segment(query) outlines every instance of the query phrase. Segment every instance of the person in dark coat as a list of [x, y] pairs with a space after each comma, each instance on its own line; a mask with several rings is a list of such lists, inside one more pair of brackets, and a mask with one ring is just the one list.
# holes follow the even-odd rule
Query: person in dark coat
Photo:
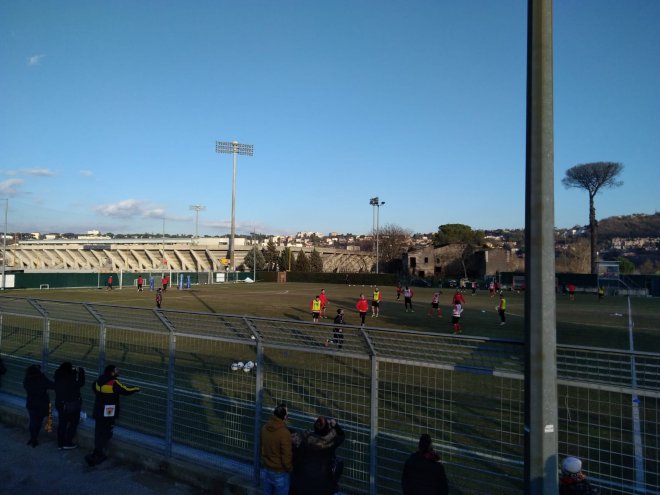
[[67, 450], [77, 448], [77, 445], [73, 442], [79, 422], [82, 403], [81, 390], [85, 383], [85, 371], [83, 367], [74, 368], [71, 362], [63, 362], [54, 374], [55, 390], [55, 403], [58, 413], [58, 427], [57, 432], [58, 448]]
[[92, 389], [95, 394], [95, 400], [93, 416], [95, 421], [95, 432], [94, 451], [85, 457], [86, 462], [91, 466], [95, 466], [107, 459], [105, 452], [105, 447], [113, 435], [113, 429], [115, 421], [119, 416], [120, 410], [120, 395], [130, 395], [140, 391], [140, 387], [133, 387], [122, 384], [119, 380], [119, 369], [114, 365], [107, 365], [103, 373], [92, 385]]
[[447, 495], [449, 492], [448, 482], [444, 468], [437, 453], [433, 449], [431, 437], [427, 434], [422, 434], [420, 438], [417, 451], [409, 456], [405, 463], [402, 476], [402, 486], [404, 495]]
[[332, 464], [335, 458], [335, 452], [345, 439], [345, 433], [335, 419], [327, 419], [323, 417], [318, 417], [314, 424], [314, 428], [301, 434], [297, 433], [294, 437], [294, 465], [292, 485], [294, 495], [333, 495], [337, 490], [337, 480], [332, 472]]
[[35, 364], [27, 367], [25, 374], [23, 385], [27, 393], [26, 405], [29, 415], [29, 426], [30, 438], [27, 444], [35, 448], [38, 444], [38, 438], [44, 419], [49, 415], [50, 399], [47, 390], [54, 389], [55, 384], [42, 373], [40, 365]]

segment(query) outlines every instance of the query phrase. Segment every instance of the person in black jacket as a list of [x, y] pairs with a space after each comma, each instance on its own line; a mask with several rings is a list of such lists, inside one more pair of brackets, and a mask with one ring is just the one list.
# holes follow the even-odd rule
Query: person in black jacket
[[71, 362], [63, 362], [54, 374], [55, 390], [56, 397], [55, 402], [58, 413], [58, 428], [57, 432], [58, 448], [67, 450], [77, 448], [77, 446], [73, 441], [79, 424], [82, 401], [80, 390], [85, 385], [85, 371], [82, 367], [74, 368]]
[[103, 374], [96, 380], [92, 386], [95, 396], [95, 401], [93, 415], [95, 422], [95, 444], [94, 451], [85, 457], [86, 462], [91, 466], [98, 464], [107, 459], [104, 450], [107, 443], [112, 437], [112, 432], [115, 420], [118, 418], [120, 410], [120, 395], [130, 395], [139, 391], [139, 387], [130, 387], [123, 384], [118, 380], [119, 370], [115, 365], [107, 365]]
[[444, 468], [437, 453], [433, 449], [431, 437], [427, 434], [422, 434], [420, 438], [417, 451], [409, 456], [405, 463], [402, 476], [402, 481], [403, 495], [446, 495], [449, 493], [448, 482]]
[[50, 400], [47, 390], [54, 389], [54, 383], [42, 373], [40, 365], [35, 364], [27, 367], [25, 374], [23, 385], [27, 393], [26, 405], [29, 415], [29, 426], [30, 438], [27, 444], [35, 448], [38, 444], [38, 436], [44, 420], [49, 414]]
[[296, 495], [333, 495], [337, 490], [337, 480], [332, 471], [332, 465], [335, 458], [335, 452], [345, 439], [345, 433], [335, 419], [328, 419], [324, 417], [320, 417], [315, 421], [313, 429], [294, 436], [294, 467], [292, 479], [292, 492]]

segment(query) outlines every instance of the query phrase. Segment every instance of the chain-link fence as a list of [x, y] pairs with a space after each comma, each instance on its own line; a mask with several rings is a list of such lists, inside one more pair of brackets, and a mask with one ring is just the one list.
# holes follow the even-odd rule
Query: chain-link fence
[[[316, 324], [296, 321], [2, 297], [0, 301], [0, 353], [9, 371], [3, 378], [2, 392], [23, 396], [22, 375], [27, 365], [39, 361], [50, 377], [63, 360], [88, 369], [89, 383], [106, 364], [116, 364], [127, 384], [141, 386], [142, 392], [123, 400], [120, 424], [167, 455], [192, 457], [209, 465], [229, 466], [257, 479], [259, 475], [259, 430], [277, 404], [286, 401], [290, 411], [290, 428], [307, 429], [319, 415], [337, 418], [348, 436], [338, 453], [346, 462], [341, 488], [344, 493], [399, 494], [402, 466], [408, 454], [415, 450], [420, 433], [430, 433], [447, 469], [452, 494], [523, 494], [524, 429], [523, 345], [519, 342], [398, 330], [344, 326], [340, 335], [332, 324]], [[660, 354], [637, 353], [559, 346], [557, 352], [559, 383], [559, 455], [579, 455], [591, 478], [607, 493], [659, 493], [658, 429], [660, 386]], [[91, 387], [84, 387], [84, 409], [89, 412], [93, 401]], [[251, 370], [230, 365], [250, 361], [256, 364]]]

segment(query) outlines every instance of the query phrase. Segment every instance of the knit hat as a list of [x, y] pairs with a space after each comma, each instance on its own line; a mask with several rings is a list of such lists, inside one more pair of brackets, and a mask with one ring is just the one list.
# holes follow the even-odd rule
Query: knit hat
[[582, 468], [582, 463], [580, 459], [576, 457], [568, 457], [563, 460], [562, 466], [562, 471], [567, 474], [576, 474], [580, 472]]

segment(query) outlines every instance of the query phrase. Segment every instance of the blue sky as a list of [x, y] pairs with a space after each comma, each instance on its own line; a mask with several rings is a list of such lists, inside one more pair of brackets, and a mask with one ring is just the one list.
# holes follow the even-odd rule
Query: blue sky
[[[524, 224], [526, 5], [525, 0], [334, 1], [69, 1], [4, 1], [0, 5], [0, 198], [9, 198], [9, 231], [161, 233], [164, 219], [166, 233], [195, 233], [195, 215], [189, 205], [205, 205], [199, 216], [199, 235], [225, 235], [229, 230], [231, 214], [232, 157], [215, 153], [215, 140], [254, 144], [254, 157], [238, 156], [236, 191], [236, 231], [281, 234], [302, 231], [368, 233], [372, 227], [371, 196], [386, 202], [380, 209], [380, 225], [393, 224], [418, 232], [435, 232], [440, 224], [463, 223], [476, 228], [522, 228]], [[555, 217], [558, 228], [588, 224], [588, 198], [584, 190], [566, 190], [560, 182], [571, 165], [595, 161], [623, 162], [622, 187], [601, 192], [596, 199], [597, 217], [658, 212], [660, 173], [660, 0], [554, 0]]]

